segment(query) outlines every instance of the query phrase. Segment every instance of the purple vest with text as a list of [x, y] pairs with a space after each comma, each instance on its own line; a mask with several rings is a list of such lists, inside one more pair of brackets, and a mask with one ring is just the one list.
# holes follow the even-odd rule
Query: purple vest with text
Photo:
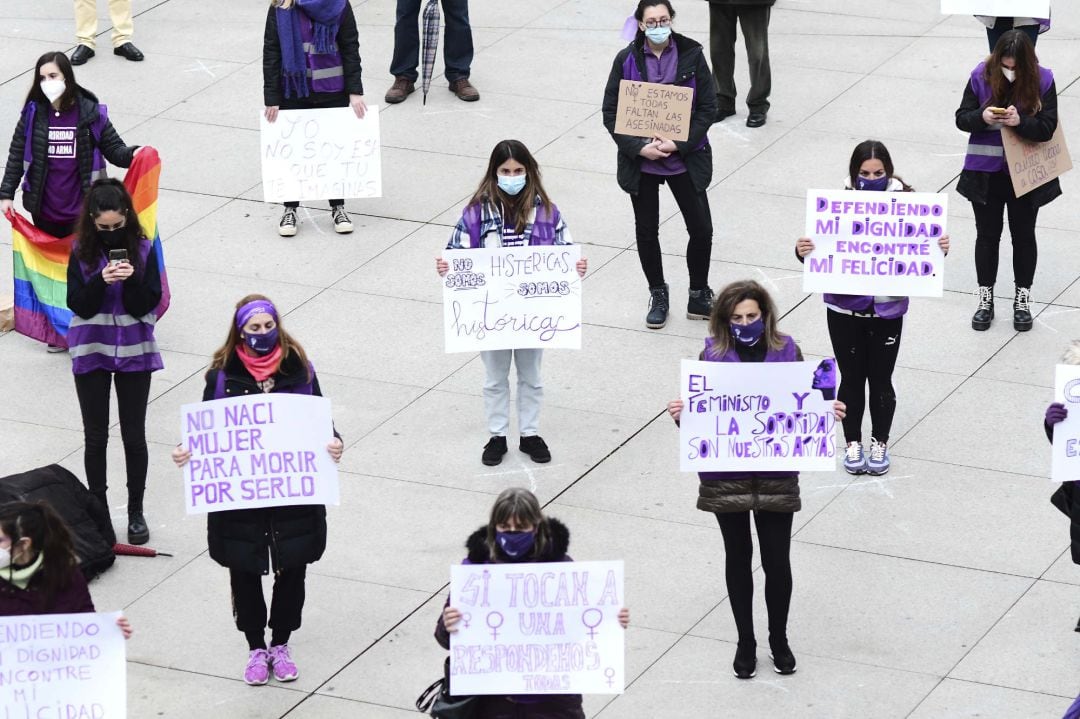
[[[964, 164], [964, 170], [984, 172], [998, 172], [1006, 170], [1000, 129], [989, 129], [985, 131], [971, 133]], [[991, 101], [992, 93], [990, 85], [985, 75], [987, 63], [983, 62], [974, 68], [971, 74], [970, 82], [982, 108], [987, 107]], [[1054, 81], [1052, 70], [1040, 66], [1040, 95], [1045, 94]], [[1029, 108], [1017, 107], [1021, 116], [1027, 112]]]

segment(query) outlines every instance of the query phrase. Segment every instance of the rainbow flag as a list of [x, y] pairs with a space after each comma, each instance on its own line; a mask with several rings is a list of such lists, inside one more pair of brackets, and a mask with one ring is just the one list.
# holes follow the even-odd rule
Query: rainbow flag
[[[14, 317], [16, 332], [52, 345], [67, 347], [66, 336], [72, 314], [67, 305], [66, 275], [73, 236], [57, 238], [40, 230], [19, 213], [14, 212], [7, 217], [12, 223], [15, 297]], [[171, 296], [168, 284], [157, 220], [157, 207], [161, 162], [157, 151], [151, 147], [146, 147], [138, 152], [124, 179], [146, 237], [151, 238], [153, 255], [157, 261], [161, 278], [162, 297], [156, 312], [159, 319], [168, 308]]]

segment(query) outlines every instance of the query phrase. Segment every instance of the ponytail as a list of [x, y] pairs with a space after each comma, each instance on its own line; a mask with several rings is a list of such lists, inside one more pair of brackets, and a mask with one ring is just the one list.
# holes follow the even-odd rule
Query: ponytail
[[58, 594], [69, 587], [73, 573], [77, 568], [78, 563], [70, 530], [62, 518], [47, 502], [12, 502], [0, 506], [0, 530], [11, 539], [13, 545], [24, 538], [29, 538], [32, 551], [43, 555], [43, 561], [38, 573], [40, 577], [39, 608], [46, 612], [52, 609]]

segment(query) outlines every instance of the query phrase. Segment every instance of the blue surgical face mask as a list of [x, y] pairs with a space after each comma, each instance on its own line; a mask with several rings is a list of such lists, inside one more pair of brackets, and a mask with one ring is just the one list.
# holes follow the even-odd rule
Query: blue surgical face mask
[[733, 338], [740, 343], [748, 346], [753, 345], [760, 339], [764, 332], [765, 326], [762, 318], [759, 318], [746, 325], [730, 324], [730, 331]]
[[495, 535], [496, 543], [506, 556], [512, 559], [517, 559], [525, 556], [532, 550], [535, 540], [535, 531], [530, 531], [502, 532], [496, 531]]
[[244, 337], [244, 343], [257, 354], [262, 355], [268, 354], [277, 346], [279, 333], [277, 328], [275, 327], [263, 334], [246, 334]]
[[666, 27], [646, 28], [644, 32], [648, 40], [655, 45], [659, 45], [663, 44], [669, 39], [671, 32], [671, 27]]
[[856, 182], [856, 189], [868, 191], [886, 191], [889, 185], [890, 177], [884, 176], [878, 179], [859, 177]]
[[510, 176], [499, 175], [497, 178], [498, 187], [504, 192], [514, 197], [523, 190], [527, 181], [527, 175], [523, 174], [522, 175]]

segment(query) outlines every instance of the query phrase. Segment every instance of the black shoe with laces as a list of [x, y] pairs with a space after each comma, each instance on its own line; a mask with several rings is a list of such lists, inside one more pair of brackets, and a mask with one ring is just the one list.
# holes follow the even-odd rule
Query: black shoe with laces
[[519, 443], [519, 450], [529, 455], [530, 459], [534, 462], [539, 463], [546, 463], [551, 461], [551, 455], [549, 449], [543, 439], [537, 435], [531, 436], [521, 436]]
[[297, 216], [295, 208], [287, 207], [284, 211], [278, 226], [278, 232], [281, 237], [291, 237], [297, 235]]
[[786, 639], [779, 641], [774, 641], [770, 639], [771, 656], [774, 666], [774, 671], [779, 674], [784, 675], [794, 674], [796, 671], [796, 660], [790, 648]]
[[507, 452], [507, 444], [506, 437], [502, 436], [492, 436], [484, 448], [482, 459], [483, 464], [487, 466], [495, 466], [501, 463], [503, 457]]
[[1013, 323], [1014, 329], [1019, 332], [1025, 332], [1030, 330], [1033, 324], [1033, 320], [1030, 309], [1030, 289], [1023, 287], [1016, 287], [1015, 291]]
[[352, 232], [354, 228], [352, 223], [343, 205], [338, 205], [331, 208], [334, 228], [335, 232], [339, 234], [347, 234]]
[[707, 320], [710, 318], [713, 301], [713, 291], [707, 286], [698, 290], [690, 289], [688, 293], [687, 319], [696, 319]]
[[979, 299], [979, 303], [977, 309], [972, 318], [972, 328], [977, 331], [983, 331], [988, 330], [994, 317], [994, 299], [992, 286], [980, 286], [976, 293]]
[[753, 678], [756, 674], [756, 642], [739, 642], [737, 648], [733, 664], [734, 677], [741, 679], [748, 679]]
[[658, 329], [663, 328], [666, 324], [669, 307], [669, 289], [666, 283], [662, 287], [650, 288], [650, 293], [649, 310], [646, 319], [646, 327], [653, 329]]

